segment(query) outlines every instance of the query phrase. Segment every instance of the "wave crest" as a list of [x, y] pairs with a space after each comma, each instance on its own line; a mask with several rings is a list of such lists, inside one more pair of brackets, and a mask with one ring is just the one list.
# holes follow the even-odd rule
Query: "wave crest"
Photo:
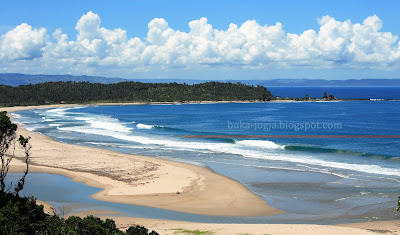
[[138, 123], [136, 126], [136, 128], [141, 129], [151, 129], [155, 126], [144, 124]]
[[252, 147], [254, 147], [266, 149], [283, 149], [286, 147], [283, 145], [277, 144], [274, 142], [266, 140], [240, 140], [242, 141], [237, 141], [234, 143], [241, 145]]

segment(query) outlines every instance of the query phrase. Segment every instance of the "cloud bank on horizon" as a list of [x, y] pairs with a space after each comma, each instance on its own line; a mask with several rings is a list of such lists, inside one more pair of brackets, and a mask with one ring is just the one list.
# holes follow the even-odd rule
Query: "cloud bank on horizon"
[[322, 17], [318, 21], [320, 27], [318, 31], [310, 29], [300, 34], [284, 32], [282, 24], [278, 22], [274, 25], [261, 25], [254, 20], [248, 20], [239, 26], [231, 23], [226, 31], [215, 29], [203, 18], [189, 22], [190, 32], [186, 33], [169, 27], [167, 22], [161, 18], [155, 18], [149, 23], [147, 36], [143, 39], [136, 37], [128, 38], [126, 29], [108, 29], [101, 27], [101, 18], [91, 11], [79, 18], [75, 28], [77, 32], [76, 40], [71, 40], [60, 28], [50, 34], [46, 28], [35, 28], [24, 22], [0, 37], [0, 72], [7, 72], [23, 68], [23, 71], [33, 73], [43, 72], [52, 73], [56, 71], [63, 73], [76, 73], [80, 71], [89, 74], [98, 67], [106, 68], [112, 71], [123, 71], [130, 73], [137, 71], [148, 71], [155, 68], [163, 70], [174, 69], [179, 70], [218, 67], [238, 67], [257, 70], [269, 68], [288, 69], [300, 66], [311, 66], [322, 69], [341, 68], [391, 70], [400, 68], [400, 45], [398, 37], [390, 32], [381, 32], [383, 23], [377, 15], [370, 16], [361, 23], [353, 23], [349, 20], [341, 22], [329, 16]]

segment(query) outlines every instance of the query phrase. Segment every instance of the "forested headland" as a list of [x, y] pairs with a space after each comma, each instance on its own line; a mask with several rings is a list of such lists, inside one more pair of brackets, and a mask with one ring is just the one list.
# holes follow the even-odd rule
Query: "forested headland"
[[267, 101], [275, 98], [264, 86], [254, 86], [238, 83], [207, 82], [193, 85], [173, 83], [152, 83], [130, 82], [122, 82], [111, 84], [107, 84], [83, 82], [46, 82], [37, 84], [23, 85], [16, 87], [0, 85], [0, 106], [36, 105], [49, 104], [53, 104], [63, 102], [67, 103], [120, 102], [177, 102], [200, 101], [242, 101], [246, 100], [255, 101]]

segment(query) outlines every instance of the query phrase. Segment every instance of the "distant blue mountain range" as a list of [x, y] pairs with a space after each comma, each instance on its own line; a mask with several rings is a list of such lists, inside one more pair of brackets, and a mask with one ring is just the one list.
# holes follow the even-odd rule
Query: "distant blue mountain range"
[[26, 85], [30, 84], [34, 84], [53, 81], [75, 81], [79, 82], [82, 81], [86, 81], [94, 83], [102, 83], [106, 84], [115, 83], [123, 81], [126, 81], [126, 79], [118, 78], [111, 78], [92, 76], [84, 76], [62, 75], [32, 75], [12, 73], [0, 73], [0, 84], [12, 86]]
[[[134, 79], [112, 78], [97, 76], [84, 76], [62, 75], [32, 75], [12, 73], [0, 73], [0, 84], [14, 86], [33, 84], [52, 81], [85, 81], [93, 83], [103, 83], [105, 84], [116, 83], [124, 81], [133, 81], [149, 83], [168, 83], [172, 82], [194, 84], [205, 82], [210, 80], [173, 79]], [[380, 86], [400, 86], [400, 79], [361, 79], [339, 80], [308, 79], [283, 79], [261, 80], [225, 80], [221, 79], [220, 81], [230, 82], [234, 83], [239, 82], [252, 85], [261, 85], [267, 87], [357, 87]]]

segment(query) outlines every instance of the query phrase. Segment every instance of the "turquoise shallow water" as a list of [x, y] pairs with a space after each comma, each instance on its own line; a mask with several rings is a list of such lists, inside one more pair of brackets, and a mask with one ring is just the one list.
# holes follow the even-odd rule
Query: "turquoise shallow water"
[[[394, 219], [396, 200], [400, 191], [400, 139], [217, 139], [186, 139], [183, 135], [398, 135], [400, 131], [400, 101], [351, 101], [345, 102], [252, 103], [163, 105], [110, 106], [84, 106], [72, 108], [43, 109], [17, 112], [14, 116], [16, 121], [24, 124], [27, 129], [40, 132], [63, 142], [108, 149], [121, 152], [158, 157], [201, 165], [237, 180], [264, 199], [271, 205], [282, 210], [289, 211], [286, 215], [264, 218], [228, 218], [233, 222], [334, 223]], [[190, 217], [195, 221], [220, 221], [214, 217]], [[162, 212], [155, 217], [166, 218]], [[226, 218], [218, 218], [226, 222]]]

